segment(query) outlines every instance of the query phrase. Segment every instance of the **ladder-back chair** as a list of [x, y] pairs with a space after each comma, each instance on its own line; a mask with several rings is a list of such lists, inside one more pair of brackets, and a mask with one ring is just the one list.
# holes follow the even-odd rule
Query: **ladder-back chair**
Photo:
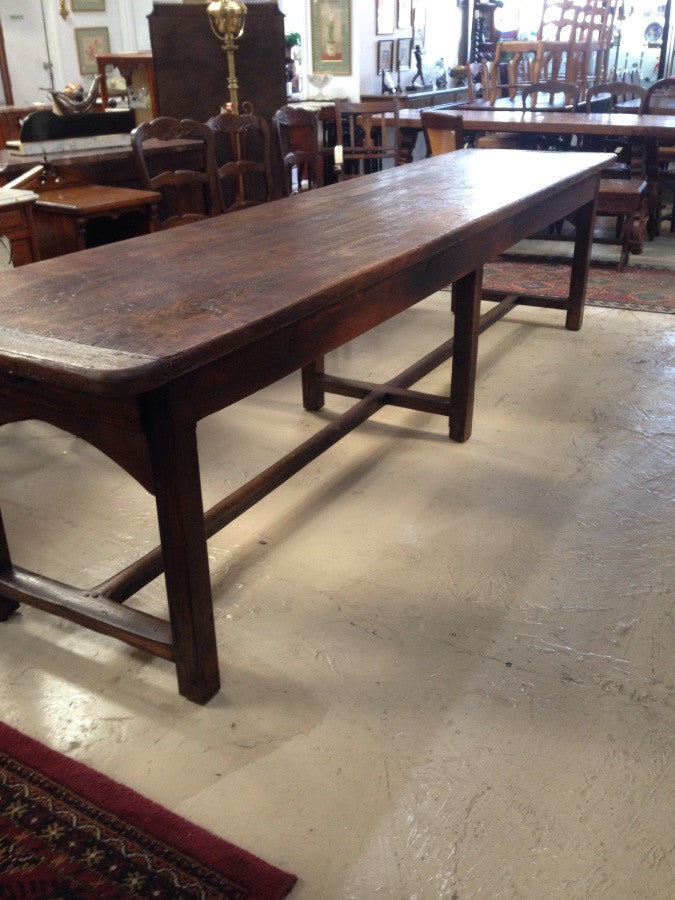
[[163, 196], [158, 205], [156, 222], [159, 228], [165, 229], [197, 221], [220, 213], [221, 209], [215, 169], [212, 132], [202, 123], [193, 120], [159, 117], [136, 127], [132, 133], [132, 148], [141, 183], [145, 189], [159, 192]]
[[225, 112], [209, 119], [206, 124], [214, 135], [214, 150], [222, 211], [226, 213], [267, 202], [276, 198], [272, 166], [270, 126], [265, 118], [246, 114], [241, 115]]

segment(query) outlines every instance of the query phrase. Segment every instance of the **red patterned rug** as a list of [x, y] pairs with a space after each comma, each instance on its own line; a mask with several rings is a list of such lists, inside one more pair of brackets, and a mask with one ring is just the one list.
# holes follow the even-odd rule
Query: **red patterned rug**
[[[667, 313], [675, 313], [675, 272], [657, 268], [643, 268], [630, 264], [623, 273], [618, 273], [616, 266], [593, 264], [590, 269], [587, 293], [587, 305]], [[486, 289], [563, 297], [568, 291], [570, 264], [542, 261], [512, 259], [501, 259], [484, 267], [484, 285]]]
[[229, 898], [233, 900], [273, 900], [287, 896], [297, 879], [166, 810], [129, 789], [0, 723], [0, 897], [27, 900], [90, 900], [94, 898], [152, 898], [171, 900], [186, 898]]

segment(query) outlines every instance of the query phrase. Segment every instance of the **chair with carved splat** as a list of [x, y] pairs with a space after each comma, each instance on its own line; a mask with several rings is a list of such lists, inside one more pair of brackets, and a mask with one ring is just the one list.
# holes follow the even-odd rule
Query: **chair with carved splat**
[[214, 160], [212, 132], [202, 123], [188, 119], [180, 120], [168, 117], [159, 117], [135, 127], [132, 133], [132, 148], [141, 183], [145, 189], [159, 192], [163, 196], [158, 206], [156, 221], [159, 228], [165, 229], [193, 222], [219, 214], [221, 210]]
[[259, 116], [245, 114], [237, 115], [227, 112], [209, 119], [206, 124], [214, 136], [214, 150], [222, 211], [226, 213], [267, 202], [277, 198], [274, 183], [271, 156], [271, 135], [267, 120]]

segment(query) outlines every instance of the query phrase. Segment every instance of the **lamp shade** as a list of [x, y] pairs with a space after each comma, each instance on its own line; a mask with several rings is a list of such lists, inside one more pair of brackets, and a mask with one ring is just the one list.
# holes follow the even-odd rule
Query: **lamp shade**
[[211, 27], [215, 35], [221, 39], [237, 40], [243, 33], [247, 9], [245, 3], [240, 0], [212, 0], [207, 7]]

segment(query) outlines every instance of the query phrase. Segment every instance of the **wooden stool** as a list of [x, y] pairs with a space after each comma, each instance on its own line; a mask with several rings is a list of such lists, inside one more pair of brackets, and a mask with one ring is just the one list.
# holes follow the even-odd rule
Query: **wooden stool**
[[641, 254], [646, 234], [646, 222], [647, 182], [639, 177], [630, 179], [601, 179], [599, 188], [597, 208], [597, 215], [622, 216], [624, 220], [621, 232], [621, 241], [622, 247], [618, 271], [623, 271], [627, 264], [630, 252]]

